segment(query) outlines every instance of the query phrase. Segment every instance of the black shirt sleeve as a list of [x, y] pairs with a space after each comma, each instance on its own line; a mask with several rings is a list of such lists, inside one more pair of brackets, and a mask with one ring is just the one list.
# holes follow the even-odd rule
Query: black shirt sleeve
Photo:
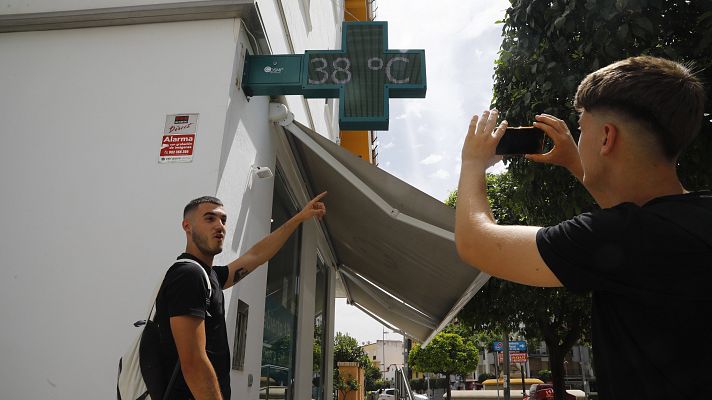
[[632, 204], [623, 204], [615, 207], [582, 214], [560, 224], [538, 230], [536, 239], [538, 250], [543, 260], [566, 288], [580, 293], [592, 290], [625, 290], [624, 286], [629, 282], [630, 269], [625, 267], [628, 263], [633, 238], [630, 229], [633, 225], [631, 209]]
[[218, 280], [219, 286], [219, 290], [222, 290], [225, 286], [229, 273], [229, 271], [228, 266], [213, 266], [212, 268], [215, 272]]
[[168, 317], [187, 315], [193, 316], [205, 319], [207, 307], [206, 300], [208, 300], [208, 289], [204, 274], [200, 269], [201, 267], [189, 262], [181, 262], [176, 264], [166, 276], [165, 293], [165, 303], [167, 307], [167, 313]]

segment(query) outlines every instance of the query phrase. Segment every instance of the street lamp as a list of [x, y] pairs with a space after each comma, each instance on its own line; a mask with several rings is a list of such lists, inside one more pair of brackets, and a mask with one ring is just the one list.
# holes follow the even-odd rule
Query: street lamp
[[383, 331], [382, 338], [382, 360], [383, 372], [383, 376], [385, 379], [386, 368], [385, 349], [385, 335], [391, 332], [385, 331], [385, 326], [382, 326], [382, 333]]

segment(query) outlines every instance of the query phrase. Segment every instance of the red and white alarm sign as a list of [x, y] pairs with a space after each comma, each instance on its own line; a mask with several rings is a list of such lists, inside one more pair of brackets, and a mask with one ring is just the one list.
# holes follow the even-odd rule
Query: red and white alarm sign
[[192, 162], [197, 130], [198, 114], [181, 114], [167, 115], [166, 120], [165, 129], [163, 133], [161, 146], [159, 156], [159, 163], [178, 162]]

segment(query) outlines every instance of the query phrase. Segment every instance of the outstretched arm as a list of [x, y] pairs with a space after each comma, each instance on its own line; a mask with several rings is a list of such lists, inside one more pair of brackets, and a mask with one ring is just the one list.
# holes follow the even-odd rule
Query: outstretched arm
[[456, 211], [455, 240], [458, 253], [462, 260], [488, 274], [502, 279], [533, 286], [553, 287], [562, 285], [541, 258], [536, 243], [536, 233], [541, 228], [524, 226], [499, 226], [494, 219], [487, 199], [485, 170], [500, 159], [495, 154], [496, 147], [508, 124], [504, 121], [496, 130], [497, 110], [483, 112], [482, 119], [475, 115], [471, 121], [462, 151], [462, 163]]
[[224, 289], [231, 287], [245, 276], [270, 259], [277, 253], [301, 223], [313, 217], [320, 219], [326, 214], [326, 208], [323, 202], [319, 201], [328, 193], [324, 192], [315, 197], [306, 204], [302, 210], [281, 226], [261, 240], [252, 247], [244, 254], [232, 262], [228, 266], [229, 274], [224, 286]]

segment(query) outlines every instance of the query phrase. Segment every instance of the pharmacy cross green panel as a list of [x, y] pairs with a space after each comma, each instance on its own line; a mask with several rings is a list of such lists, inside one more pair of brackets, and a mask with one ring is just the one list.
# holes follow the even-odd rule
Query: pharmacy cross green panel
[[248, 58], [242, 85], [248, 95], [300, 94], [308, 98], [339, 98], [339, 125], [342, 130], [387, 130], [389, 118], [389, 98], [425, 97], [426, 89], [425, 56], [423, 50], [389, 50], [387, 43], [387, 22], [344, 22], [342, 30], [342, 50], [307, 50], [304, 55], [258, 56]]

